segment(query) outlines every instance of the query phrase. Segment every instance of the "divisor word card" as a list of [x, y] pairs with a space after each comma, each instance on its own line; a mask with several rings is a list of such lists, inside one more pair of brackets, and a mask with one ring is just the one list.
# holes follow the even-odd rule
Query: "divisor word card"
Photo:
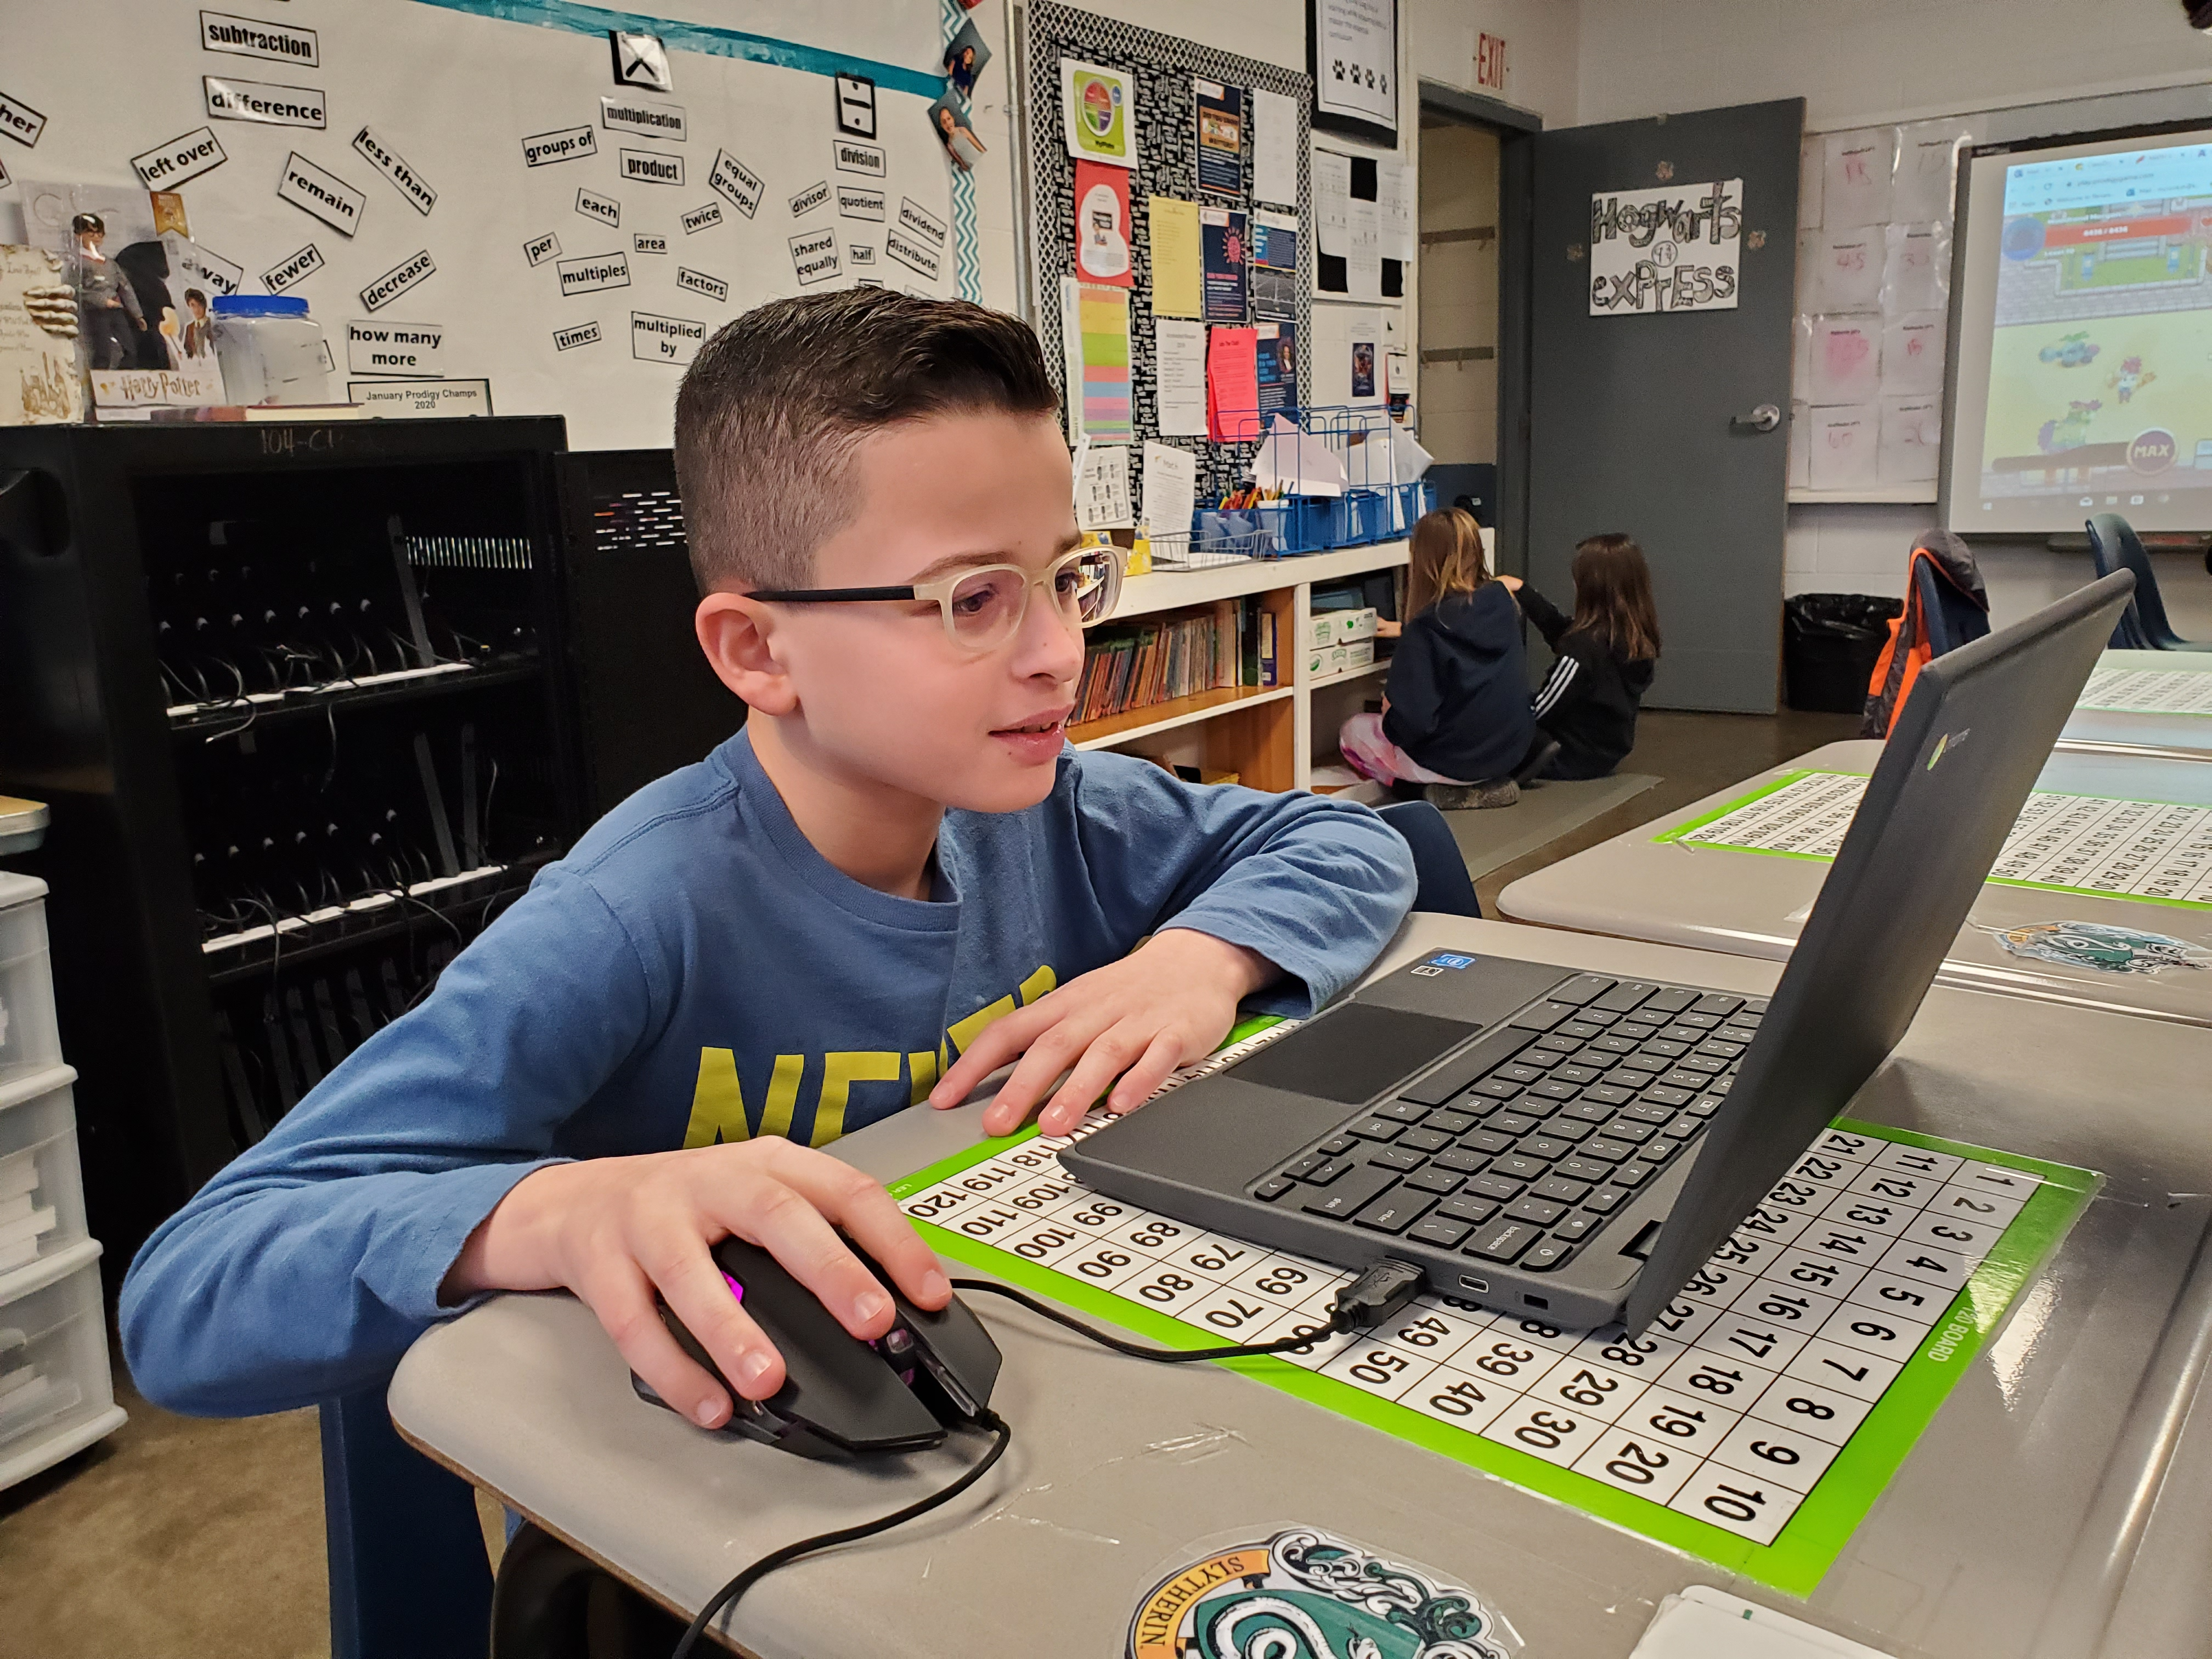
[[[1613, 1326], [1583, 1334], [1430, 1293], [1375, 1330], [1318, 1340], [1310, 1352], [1215, 1362], [1648, 1537], [1799, 1595], [1814, 1588], [2027, 1279], [2072, 1223], [2097, 1182], [2092, 1172], [1850, 1121], [1840, 1121], [1806, 1153], [1640, 1339]], [[890, 1187], [934, 1249], [1085, 1314], [1172, 1346], [1259, 1343], [1327, 1328], [1327, 1308], [1349, 1273], [1208, 1232], [1089, 1191], [1066, 1174], [1056, 1153], [1071, 1142], [1031, 1130], [980, 1145]], [[1095, 1112], [1072, 1139], [1109, 1121]]]
[[[2212, 908], [2212, 807], [2040, 791], [2030, 793], [1987, 879], [2001, 884]], [[1684, 844], [1831, 861], [1838, 850], [1869, 780], [1864, 775], [1822, 770], [1789, 771], [1757, 791], [1653, 839]]]

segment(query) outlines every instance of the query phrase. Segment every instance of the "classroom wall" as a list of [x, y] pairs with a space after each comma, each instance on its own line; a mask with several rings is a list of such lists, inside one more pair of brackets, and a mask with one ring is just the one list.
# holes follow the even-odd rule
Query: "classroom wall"
[[[1581, 0], [1403, 0], [1403, 29], [1412, 39], [1417, 76], [1503, 100], [1540, 115], [1547, 127], [1571, 125], [1577, 120]], [[1479, 86], [1474, 76], [1478, 35], [1485, 32], [1506, 40], [1505, 85], [1503, 89]]]
[[[1814, 131], [1987, 110], [2009, 110], [2002, 125], [2008, 133], [2071, 131], [2194, 113], [2212, 117], [2212, 40], [2188, 28], [2177, 0], [1829, 0], [1817, 7], [1788, 0], [1581, 0], [1576, 118], [1588, 124], [1794, 96], [1806, 98], [1808, 129]], [[1935, 504], [1797, 504], [1789, 510], [1784, 590], [1900, 594], [1911, 539], [1937, 520]], [[2035, 538], [1978, 548], [1996, 620], [2008, 623], [2076, 585], [2090, 573], [2086, 556], [2053, 553]], [[2197, 558], [2161, 557], [2160, 584], [2179, 631], [2212, 638], [2212, 583]], [[2047, 126], [2033, 106], [2181, 87], [2172, 95], [2112, 98], [2105, 113], [2094, 105], [2049, 112]]]

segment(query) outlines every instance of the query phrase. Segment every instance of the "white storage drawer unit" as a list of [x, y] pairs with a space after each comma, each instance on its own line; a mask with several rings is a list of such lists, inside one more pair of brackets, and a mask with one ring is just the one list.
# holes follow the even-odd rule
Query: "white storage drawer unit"
[[62, 1063], [53, 1002], [44, 914], [45, 883], [16, 874], [0, 872], [0, 1085]]
[[66, 1457], [121, 1425], [126, 1415], [113, 1403], [99, 1264], [100, 1245], [87, 1239], [28, 1268], [0, 1278], [0, 1488], [5, 1488]]
[[113, 1401], [98, 1243], [88, 1237], [71, 1088], [77, 1073], [61, 1060], [50, 971], [42, 881], [0, 871], [0, 1490], [52, 1466], [123, 1425], [126, 1415]]
[[54, 1255], [85, 1240], [88, 1237], [70, 1085], [76, 1075], [70, 1067], [58, 1066], [0, 1085], [0, 1294], [9, 1276], [32, 1262]]

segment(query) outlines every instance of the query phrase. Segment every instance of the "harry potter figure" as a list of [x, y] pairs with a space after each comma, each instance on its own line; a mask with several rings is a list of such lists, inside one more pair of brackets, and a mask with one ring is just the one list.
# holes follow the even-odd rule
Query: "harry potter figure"
[[127, 275], [102, 251], [107, 228], [99, 214], [86, 212], [75, 216], [70, 227], [76, 240], [77, 292], [91, 368], [105, 370], [134, 366], [137, 359], [138, 337], [146, 325], [143, 310]]

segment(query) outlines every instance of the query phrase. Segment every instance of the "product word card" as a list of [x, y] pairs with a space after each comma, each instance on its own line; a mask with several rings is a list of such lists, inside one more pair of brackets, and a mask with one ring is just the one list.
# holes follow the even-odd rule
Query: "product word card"
[[[2212, 907], [2212, 807], [2038, 791], [2029, 796], [1990, 873], [1989, 881], [2009, 885], [2197, 907]], [[1795, 771], [1705, 817], [1654, 837], [1659, 842], [1827, 860], [1835, 857], [1869, 781], [1863, 775], [1826, 771]]]
[[[2097, 1181], [2092, 1172], [1842, 1121], [1796, 1164], [1640, 1339], [1613, 1326], [1583, 1334], [1431, 1293], [1373, 1331], [1319, 1339], [1309, 1352], [1223, 1362], [1250, 1376], [1644, 1535], [1800, 1595], [1816, 1585], [2031, 1273], [2070, 1225]], [[980, 1145], [890, 1188], [936, 1250], [1079, 1311], [1174, 1346], [1263, 1342], [1327, 1328], [1327, 1308], [1350, 1273], [1200, 1230], [1084, 1188], [1059, 1164], [1060, 1140], [1028, 1133]], [[1109, 1121], [1094, 1113], [1078, 1138]]]

